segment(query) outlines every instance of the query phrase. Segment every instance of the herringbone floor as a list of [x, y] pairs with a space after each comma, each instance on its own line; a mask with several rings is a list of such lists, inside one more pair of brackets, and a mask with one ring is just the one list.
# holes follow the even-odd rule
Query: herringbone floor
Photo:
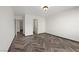
[[79, 50], [79, 43], [77, 42], [72, 41], [67, 39], [56, 37], [56, 36], [45, 33], [40, 34], [38, 35], [34, 35], [26, 36], [26, 37], [19, 33], [18, 34], [18, 35], [14, 40], [12, 43], [11, 48], [10, 46], [9, 52], [78, 52]]

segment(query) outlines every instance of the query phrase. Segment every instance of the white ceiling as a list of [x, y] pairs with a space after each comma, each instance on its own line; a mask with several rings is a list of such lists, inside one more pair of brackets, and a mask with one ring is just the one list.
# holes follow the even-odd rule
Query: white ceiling
[[66, 10], [73, 8], [75, 7], [73, 6], [51, 6], [48, 8], [48, 12], [46, 14], [41, 7], [42, 6], [12, 6], [12, 7], [14, 10], [16, 15], [19, 16], [24, 16], [26, 14], [31, 14], [39, 16], [47, 16], [45, 15], [51, 16], [52, 15], [60, 12]]

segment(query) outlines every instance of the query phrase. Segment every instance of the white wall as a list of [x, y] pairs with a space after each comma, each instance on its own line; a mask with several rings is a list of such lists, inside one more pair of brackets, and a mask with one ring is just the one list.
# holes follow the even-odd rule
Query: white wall
[[8, 51], [8, 49], [10, 46], [13, 39], [15, 35], [15, 26], [14, 23], [15, 25], [14, 20], [14, 15], [12, 10], [11, 7], [1, 7], [0, 5], [0, 51]]
[[32, 35], [33, 33], [33, 19], [37, 19], [38, 21], [38, 33], [44, 33], [45, 31], [45, 18], [37, 16], [29, 15], [26, 14], [25, 17], [25, 35], [27, 36], [28, 35]]
[[54, 35], [55, 35], [66, 38], [74, 40], [79, 41], [79, 8], [77, 8], [73, 9], [67, 10], [55, 15], [53, 15], [46, 20], [46, 32], [50, 33]]
[[40, 17], [36, 18], [38, 19], [38, 33], [45, 33], [46, 32], [46, 28], [45, 23], [46, 25], [45, 20], [45, 18]]

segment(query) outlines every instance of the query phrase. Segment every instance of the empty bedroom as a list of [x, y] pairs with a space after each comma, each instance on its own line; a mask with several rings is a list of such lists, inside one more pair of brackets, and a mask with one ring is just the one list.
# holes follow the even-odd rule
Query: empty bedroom
[[0, 29], [1, 27], [0, 32], [0, 51], [2, 52], [6, 51], [11, 52], [79, 52], [79, 6], [7, 6], [3, 7], [5, 6], [0, 6]]

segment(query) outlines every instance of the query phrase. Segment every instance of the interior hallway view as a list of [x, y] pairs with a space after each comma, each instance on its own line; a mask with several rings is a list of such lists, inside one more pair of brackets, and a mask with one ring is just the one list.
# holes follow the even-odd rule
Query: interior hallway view
[[[5, 52], [3, 51], [8, 52], [79, 52], [79, 27], [78, 29], [79, 25], [79, 7], [77, 6], [49, 6], [51, 7], [45, 6], [41, 8], [41, 6], [5, 6], [1, 7], [0, 5], [0, 52]], [[45, 8], [47, 9], [44, 9]]]

